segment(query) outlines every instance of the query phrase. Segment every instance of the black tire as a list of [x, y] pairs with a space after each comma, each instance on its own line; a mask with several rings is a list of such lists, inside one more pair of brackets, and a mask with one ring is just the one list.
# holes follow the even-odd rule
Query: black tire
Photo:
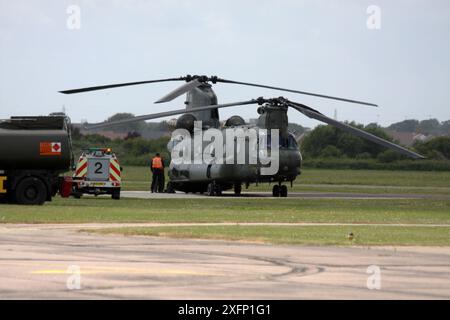
[[112, 199], [116, 200], [120, 200], [120, 189], [116, 190], [113, 190], [111, 195]]
[[207, 193], [208, 196], [214, 196], [215, 194], [215, 184], [212, 182], [208, 184], [206, 193]]
[[76, 192], [72, 194], [74, 198], [79, 199], [82, 197], [82, 193], [80, 192]]
[[175, 190], [172, 183], [170, 182], [168, 182], [166, 188], [166, 193], [175, 193]]
[[242, 191], [242, 184], [240, 183], [235, 183], [234, 186], [234, 192], [236, 196], [240, 196]]
[[287, 197], [288, 191], [287, 186], [285, 185], [281, 185], [280, 188], [280, 197]]
[[222, 196], [222, 189], [220, 185], [216, 184], [215, 193], [216, 196]]
[[274, 185], [273, 188], [272, 193], [274, 198], [275, 197], [280, 197], [280, 186], [278, 185]]
[[46, 185], [39, 179], [35, 177], [28, 177], [20, 181], [15, 190], [15, 199], [19, 204], [30, 205], [42, 205], [47, 198], [47, 193], [48, 193]]

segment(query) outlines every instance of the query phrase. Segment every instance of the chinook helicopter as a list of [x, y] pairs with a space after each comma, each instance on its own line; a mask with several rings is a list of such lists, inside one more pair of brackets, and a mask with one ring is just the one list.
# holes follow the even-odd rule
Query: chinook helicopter
[[[176, 121], [176, 129], [183, 129], [189, 132], [194, 138], [203, 131], [213, 128], [223, 131], [230, 128], [241, 129], [245, 132], [252, 130], [279, 130], [278, 167], [275, 173], [267, 175], [261, 173], [266, 166], [261, 163], [252, 163], [248, 162], [250, 150], [247, 141], [245, 145], [246, 163], [241, 163], [222, 161], [228, 155], [211, 153], [212, 159], [209, 163], [176, 163], [172, 160], [169, 169], [169, 176], [170, 180], [167, 185], [167, 192], [173, 192], [177, 191], [206, 193], [211, 196], [220, 196], [224, 190], [233, 189], [236, 196], [241, 194], [243, 184], [247, 187], [252, 183], [261, 183], [265, 182], [274, 183], [271, 194], [275, 197], [286, 197], [288, 193], [286, 182], [292, 184], [300, 173], [302, 158], [300, 149], [293, 134], [288, 131], [288, 121], [287, 110], [291, 108], [310, 118], [318, 120], [385, 147], [396, 151], [413, 158], [425, 158], [420, 155], [403, 147], [354, 127], [330, 118], [310, 107], [281, 97], [268, 99], [260, 98], [231, 103], [219, 104], [212, 87], [215, 83], [226, 83], [257, 87], [306, 95], [322, 98], [377, 107], [376, 104], [355, 100], [271, 86], [224, 79], [213, 76], [186, 75], [182, 77], [105, 85], [60, 91], [64, 94], [71, 94], [129, 86], [161, 82], [180, 81], [187, 82], [155, 102], [162, 103], [171, 101], [181, 95], [186, 94], [185, 108], [181, 109], [138, 116], [129, 119], [85, 125], [85, 129], [93, 129], [177, 115], [181, 115]], [[245, 105], [259, 105], [257, 110], [259, 117], [255, 124], [246, 123], [243, 118], [237, 115], [228, 118], [222, 127], [220, 122], [218, 109]], [[266, 140], [258, 140], [256, 144], [267, 144], [268, 150], [275, 141], [267, 133]], [[168, 145], [169, 153], [182, 140], [172, 137]], [[202, 126], [199, 130], [195, 130], [195, 126], [200, 120]], [[233, 155], [243, 151], [234, 149]], [[202, 149], [206, 144], [202, 142]]]

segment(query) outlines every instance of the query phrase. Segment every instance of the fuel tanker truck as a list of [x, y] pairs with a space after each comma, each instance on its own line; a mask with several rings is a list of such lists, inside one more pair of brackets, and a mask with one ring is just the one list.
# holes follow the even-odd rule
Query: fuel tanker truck
[[72, 147], [70, 133], [70, 119], [62, 113], [57, 115], [29, 117], [12, 117], [7, 120], [0, 120], [0, 201], [14, 203], [34, 205], [41, 205], [46, 201], [50, 201], [58, 192], [64, 197], [70, 196], [72, 186], [70, 177], [62, 177], [61, 174], [70, 170], [73, 162]]

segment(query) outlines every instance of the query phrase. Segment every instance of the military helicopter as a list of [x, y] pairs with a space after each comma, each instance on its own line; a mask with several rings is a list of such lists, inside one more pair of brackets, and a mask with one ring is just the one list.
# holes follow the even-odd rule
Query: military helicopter
[[[155, 102], [162, 103], [171, 101], [181, 95], [186, 94], [185, 108], [181, 109], [138, 116], [129, 119], [85, 125], [86, 129], [92, 129], [177, 115], [181, 115], [177, 120], [176, 129], [186, 129], [195, 139], [195, 125], [196, 121], [201, 121], [202, 127], [200, 132], [212, 128], [223, 130], [230, 128], [246, 130], [279, 129], [279, 160], [278, 169], [275, 174], [266, 175], [260, 174], [264, 166], [260, 163], [254, 164], [247, 162], [243, 164], [214, 161], [207, 163], [196, 164], [192, 163], [171, 163], [169, 169], [169, 176], [170, 180], [167, 185], [167, 192], [180, 191], [206, 193], [211, 196], [220, 196], [224, 190], [233, 189], [236, 196], [241, 194], [243, 183], [247, 188], [252, 183], [261, 183], [265, 182], [274, 183], [272, 193], [274, 197], [286, 197], [288, 193], [287, 186], [283, 183], [290, 182], [291, 186], [293, 182], [301, 172], [302, 156], [294, 135], [288, 131], [288, 119], [287, 112], [289, 108], [296, 110], [310, 118], [318, 120], [380, 145], [391, 149], [413, 158], [425, 158], [420, 155], [403, 147], [351, 126], [328, 117], [316, 110], [303, 104], [291, 101], [283, 97], [267, 99], [261, 97], [244, 101], [222, 104], [218, 104], [217, 97], [212, 88], [213, 83], [226, 83], [257, 87], [306, 95], [322, 98], [377, 107], [376, 104], [355, 100], [284, 88], [218, 78], [217, 76], [189, 75], [183, 77], [112, 84], [60, 91], [65, 94], [72, 94], [128, 86], [171, 81], [184, 81], [187, 82]], [[237, 115], [228, 118], [221, 127], [218, 109], [246, 105], [258, 105], [259, 117], [255, 124], [247, 124], [243, 118]], [[169, 152], [180, 142], [172, 137], [168, 145]], [[215, 159], [223, 160], [224, 154], [214, 154]], [[270, 134], [264, 142], [259, 141], [256, 143], [271, 143]], [[245, 152], [250, 152], [246, 147]]]

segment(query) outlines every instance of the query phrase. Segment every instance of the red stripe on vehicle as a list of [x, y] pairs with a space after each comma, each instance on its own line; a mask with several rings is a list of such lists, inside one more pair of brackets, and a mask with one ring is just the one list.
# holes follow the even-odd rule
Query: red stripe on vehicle
[[85, 163], [79, 168], [78, 169], [76, 172], [76, 175], [79, 175], [87, 166], [87, 162]]
[[117, 175], [118, 176], [120, 177], [121, 173], [120, 175], [120, 170], [118, 170], [112, 163], [110, 166], [110, 170], [111, 168]]

